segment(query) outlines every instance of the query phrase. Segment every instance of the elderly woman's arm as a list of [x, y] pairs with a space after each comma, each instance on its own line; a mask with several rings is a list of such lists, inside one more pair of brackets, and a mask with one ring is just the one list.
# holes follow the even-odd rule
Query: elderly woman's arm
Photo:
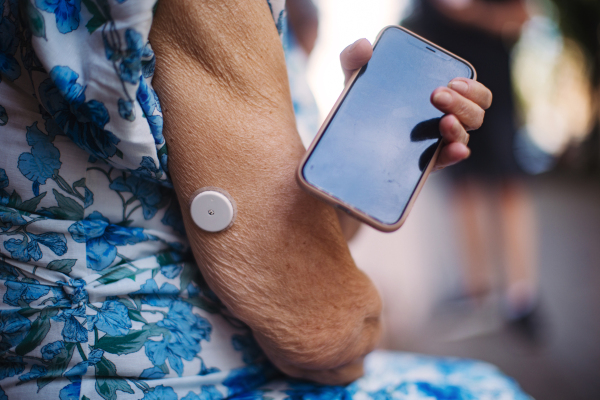
[[[330, 384], [347, 383], [362, 375], [362, 357], [373, 349], [379, 335], [381, 304], [379, 296], [371, 281], [355, 266], [345, 242], [334, 209], [302, 192], [295, 182], [295, 169], [304, 151], [296, 130], [282, 48], [265, 0], [170, 0], [159, 4], [151, 34], [151, 41], [157, 57], [154, 85], [161, 99], [164, 116], [164, 133], [169, 149], [169, 166], [194, 254], [205, 279], [233, 314], [246, 323], [269, 358], [284, 372], [292, 376]], [[445, 143], [437, 163], [438, 168], [457, 162], [469, 155], [467, 130], [478, 128], [491, 101], [491, 92], [472, 80], [457, 79], [447, 88], [437, 88], [432, 95], [432, 103], [447, 115], [440, 121], [440, 130]], [[227, 190], [237, 202], [239, 216], [231, 229], [220, 233], [206, 233], [197, 228], [190, 219], [187, 202], [194, 191], [205, 186], [216, 186]], [[362, 39], [342, 53], [342, 64], [347, 75], [367, 62], [373, 52], [369, 43]]]
[[[327, 383], [347, 383], [362, 374], [361, 357], [373, 349], [380, 331], [380, 298], [370, 280], [356, 268], [343, 238], [334, 210], [304, 193], [295, 182], [294, 171], [304, 150], [296, 130], [282, 48], [266, 1], [229, 0], [225, 1], [195, 0], [170, 0], [159, 4], [151, 34], [151, 41], [157, 57], [156, 72], [153, 84], [160, 98], [164, 114], [164, 132], [169, 151], [169, 168], [182, 208], [188, 235], [198, 264], [207, 282], [233, 314], [250, 326], [258, 342], [272, 361], [287, 374]], [[187, 202], [193, 191], [206, 186], [216, 186], [227, 190], [237, 202], [238, 214], [233, 228], [221, 233], [206, 233], [197, 228], [190, 219]]]

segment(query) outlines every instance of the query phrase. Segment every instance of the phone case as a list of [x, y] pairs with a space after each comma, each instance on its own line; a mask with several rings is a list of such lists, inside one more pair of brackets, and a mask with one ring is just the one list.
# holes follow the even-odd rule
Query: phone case
[[[303, 175], [302, 171], [306, 163], [347, 94], [357, 77], [361, 69], [358, 69], [349, 80], [327, 117], [321, 126], [316, 136], [304, 155], [297, 169], [296, 178], [299, 185], [310, 194], [349, 214], [353, 217], [369, 225], [378, 230], [385, 232], [392, 232], [397, 230], [402, 226], [409, 214], [427, 178], [432, 170], [439, 155], [441, 147], [441, 140], [429, 164], [423, 173], [398, 221], [393, 224], [386, 224], [347, 204], [316, 187], [307, 182]], [[373, 45], [374, 49], [382, 34], [388, 29], [399, 29], [415, 37], [442, 52], [464, 63], [470, 68], [473, 73], [473, 79], [476, 80], [477, 76], [475, 69], [469, 62], [424, 38], [403, 27], [395, 25], [391, 25], [383, 28], [379, 33]]]

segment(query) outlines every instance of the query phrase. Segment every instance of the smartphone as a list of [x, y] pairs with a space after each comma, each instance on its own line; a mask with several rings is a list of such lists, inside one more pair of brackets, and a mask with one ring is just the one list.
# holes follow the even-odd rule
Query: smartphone
[[468, 62], [400, 26], [388, 26], [380, 32], [374, 45], [372, 58], [349, 81], [303, 158], [297, 170], [297, 179], [301, 187], [310, 193], [381, 231], [395, 231], [402, 225], [437, 158], [441, 144], [439, 121], [443, 114], [430, 103], [430, 95], [438, 86], [447, 86], [452, 79], [459, 77], [476, 79], [476, 72]]

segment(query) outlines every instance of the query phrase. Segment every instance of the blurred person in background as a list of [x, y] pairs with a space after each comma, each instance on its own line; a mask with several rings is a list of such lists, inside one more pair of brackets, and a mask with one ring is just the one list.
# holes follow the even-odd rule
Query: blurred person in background
[[495, 291], [494, 267], [500, 259], [503, 283], [501, 294], [504, 315], [511, 324], [532, 339], [537, 331], [535, 313], [537, 301], [537, 240], [534, 210], [513, 153], [516, 125], [510, 66], [511, 49], [518, 39], [523, 24], [529, 19], [524, 0], [415, 0], [414, 12], [403, 24], [410, 29], [472, 63], [478, 74], [478, 80], [491, 89], [494, 94], [493, 105], [487, 112], [483, 126], [470, 137], [469, 147], [474, 151], [469, 159], [448, 171], [454, 180], [453, 192], [455, 212], [460, 221], [465, 251], [465, 269], [464, 294], [478, 305]]

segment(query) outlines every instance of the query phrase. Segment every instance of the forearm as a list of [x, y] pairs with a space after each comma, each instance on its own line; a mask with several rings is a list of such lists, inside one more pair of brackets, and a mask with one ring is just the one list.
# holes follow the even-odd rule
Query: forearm
[[[277, 365], [288, 371], [334, 368], [352, 362], [372, 349], [379, 330], [379, 298], [370, 281], [355, 267], [343, 238], [333, 209], [309, 197], [296, 186], [293, 172], [304, 150], [296, 131], [282, 49], [265, 1], [200, 1], [172, 0], [160, 3], [151, 33], [151, 41], [157, 57], [154, 85], [161, 100], [164, 116], [164, 132], [169, 151], [169, 169], [182, 207], [186, 228], [195, 257], [208, 283], [231, 311], [251, 327], [260, 344]], [[189, 216], [187, 202], [193, 191], [206, 186], [216, 186], [227, 190], [237, 202], [238, 214], [234, 226], [222, 233], [206, 233], [195, 227]]]

